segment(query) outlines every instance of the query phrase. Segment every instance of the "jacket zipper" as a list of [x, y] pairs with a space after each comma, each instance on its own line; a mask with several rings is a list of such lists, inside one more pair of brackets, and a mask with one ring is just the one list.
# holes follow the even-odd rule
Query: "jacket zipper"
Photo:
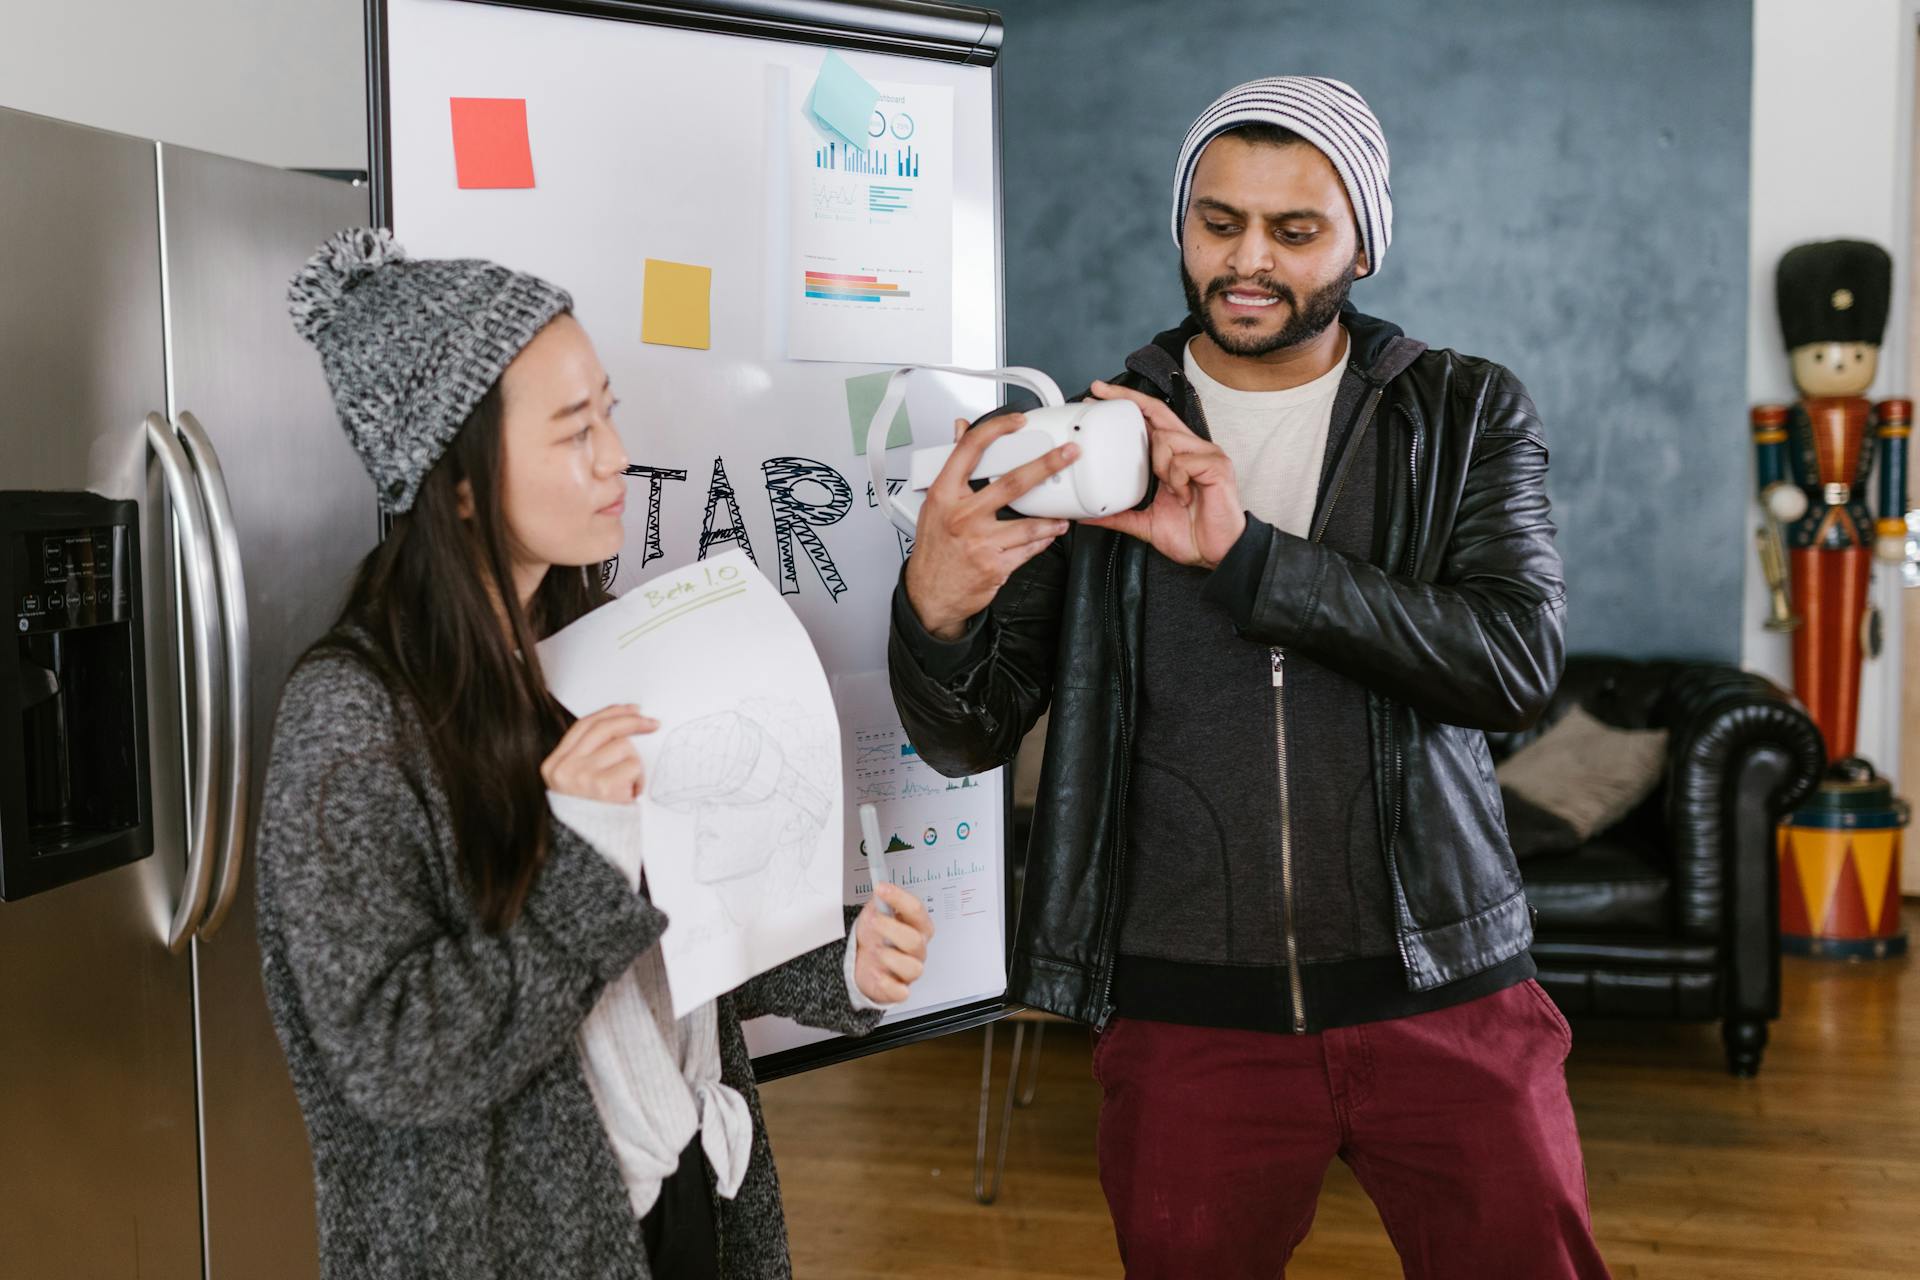
[[1412, 416], [1402, 404], [1400, 410], [1408, 425], [1409, 494], [1408, 501], [1411, 522], [1403, 569], [1403, 574], [1411, 576], [1416, 566], [1419, 535], [1420, 512], [1417, 497], [1418, 430]]
[[[1408, 502], [1411, 521], [1403, 571], [1405, 577], [1413, 574], [1417, 559], [1419, 520], [1417, 487], [1418, 432], [1410, 414], [1403, 414], [1408, 424], [1409, 493]], [[1394, 805], [1386, 849], [1389, 869], [1397, 876], [1395, 853], [1402, 817], [1405, 788], [1405, 771], [1403, 746], [1389, 715], [1386, 722], [1387, 731], [1392, 738], [1395, 764]]]
[[1283, 935], [1288, 967], [1293, 1034], [1305, 1035], [1307, 1028], [1295, 917], [1290, 809], [1290, 786], [1288, 773], [1284, 678], [1285, 654], [1281, 648], [1273, 647], [1271, 653], [1280, 833], [1280, 852], [1283, 904]]
[[1121, 735], [1119, 761], [1120, 777], [1113, 816], [1115, 859], [1103, 932], [1102, 951], [1105, 966], [1096, 1030], [1104, 1030], [1113, 1016], [1112, 992], [1116, 965], [1116, 934], [1124, 888], [1126, 795], [1131, 769], [1131, 737], [1125, 678], [1124, 640], [1117, 620], [1114, 599], [1121, 542], [1116, 535], [1109, 558], [1105, 599], [1108, 625], [1113, 633], [1116, 652], [1122, 656], [1122, 688], [1119, 702]]
[[[1283, 940], [1287, 962], [1293, 1033], [1300, 1036], [1308, 1031], [1297, 935], [1284, 681], [1285, 649], [1275, 646], [1270, 649], [1274, 717], [1277, 794], [1279, 810]], [[1345, 488], [1353, 450], [1370, 425], [1385, 390], [1383, 385], [1374, 387], [1346, 443], [1343, 457], [1338, 462], [1334, 485], [1311, 532], [1311, 542], [1322, 542], [1334, 509]]]
[[[1395, 767], [1394, 810], [1386, 852], [1387, 867], [1397, 900], [1404, 901], [1405, 895], [1398, 868], [1396, 851], [1404, 804], [1406, 769], [1403, 743], [1389, 715], [1386, 728], [1392, 739]], [[1409, 437], [1409, 495], [1410, 527], [1404, 575], [1412, 577], [1417, 566], [1420, 528], [1420, 507], [1417, 495], [1419, 434], [1417, 421], [1402, 406], [1402, 416], [1406, 419]], [[1404, 965], [1411, 973], [1414, 965], [1405, 933], [1396, 929], [1396, 943]]]

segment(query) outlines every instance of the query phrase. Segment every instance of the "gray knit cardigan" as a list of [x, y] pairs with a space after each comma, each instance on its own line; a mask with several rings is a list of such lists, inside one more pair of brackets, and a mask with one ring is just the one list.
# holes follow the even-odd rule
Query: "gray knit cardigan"
[[[322, 1274], [329, 1280], [568, 1280], [587, 1277], [649, 1280], [642, 1235], [577, 1058], [575, 1034], [605, 986], [659, 939], [668, 921], [575, 832], [556, 822], [553, 849], [516, 923], [497, 935], [481, 929], [459, 871], [445, 799], [405, 714], [359, 659], [325, 650], [303, 661], [282, 693], [265, 792], [259, 848], [259, 925], [266, 992], [310, 1135], [316, 1173]], [[727, 1280], [767, 1280], [791, 1275], [778, 1183], [740, 1020], [774, 1012], [835, 1032], [865, 1033], [880, 1016], [853, 1010], [843, 977], [844, 942], [834, 942], [750, 981], [718, 1002], [723, 1079], [747, 1098], [755, 1126], [749, 1173], [733, 1201], [714, 1199]]]

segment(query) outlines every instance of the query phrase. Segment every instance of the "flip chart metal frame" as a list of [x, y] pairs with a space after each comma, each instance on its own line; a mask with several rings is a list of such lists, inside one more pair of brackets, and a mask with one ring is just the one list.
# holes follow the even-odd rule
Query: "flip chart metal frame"
[[[993, 101], [995, 241], [1004, 244], [999, 55], [1005, 29], [997, 10], [922, 0], [600, 0], [448, 0], [563, 15], [647, 24], [715, 34], [865, 51], [990, 68]], [[1003, 994], [889, 1024], [865, 1037], [837, 1037], [755, 1058], [755, 1075], [762, 1082], [995, 1022], [1020, 1008], [1007, 1002]], [[389, 91], [393, 69], [388, 52], [388, 0], [364, 0], [371, 200], [379, 224], [392, 225], [392, 159]], [[1002, 877], [1007, 959], [1011, 958], [1013, 887], [1006, 869], [1025, 852], [1013, 850], [1012, 767], [1004, 769]], [[999, 363], [1005, 364], [1005, 283], [1003, 254], [996, 263]]]

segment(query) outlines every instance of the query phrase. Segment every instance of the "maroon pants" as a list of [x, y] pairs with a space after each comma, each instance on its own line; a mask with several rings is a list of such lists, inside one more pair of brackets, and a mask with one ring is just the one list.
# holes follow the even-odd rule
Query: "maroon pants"
[[1099, 1037], [1092, 1064], [1103, 1093], [1098, 1146], [1100, 1173], [1129, 1279], [1279, 1277], [1311, 1225], [1323, 1176], [1333, 1157], [1344, 1159], [1377, 1207], [1408, 1277], [1538, 1280], [1608, 1275], [1592, 1238], [1582, 1155], [1563, 1075], [1571, 1032], [1545, 992], [1532, 980], [1479, 1000], [1417, 1016], [1299, 1036], [1115, 1019]]

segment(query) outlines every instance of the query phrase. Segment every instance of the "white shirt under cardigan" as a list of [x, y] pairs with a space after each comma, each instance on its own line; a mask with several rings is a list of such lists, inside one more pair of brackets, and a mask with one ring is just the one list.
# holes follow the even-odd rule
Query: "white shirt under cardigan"
[[1184, 357], [1185, 373], [1198, 393], [1212, 439], [1231, 459], [1244, 508], [1276, 528], [1303, 538], [1310, 533], [1333, 410], [1351, 343], [1343, 331], [1342, 355], [1325, 374], [1301, 386], [1275, 391], [1243, 391], [1225, 385], [1202, 370], [1189, 344]]
[[[733, 1199], [749, 1167], [753, 1127], [749, 1108], [739, 1092], [721, 1082], [717, 1005], [710, 1001], [675, 1021], [661, 949], [655, 945], [642, 954], [622, 976], [607, 986], [577, 1035], [580, 1062], [637, 1218], [645, 1216], [655, 1204], [663, 1181], [677, 1170], [681, 1154], [697, 1133], [722, 1198]], [[610, 804], [548, 792], [550, 811], [619, 869], [637, 893], [643, 868], [639, 806]], [[850, 931], [843, 969], [853, 1007], [870, 1010], [882, 1007], [859, 991], [854, 979], [857, 941]]]

